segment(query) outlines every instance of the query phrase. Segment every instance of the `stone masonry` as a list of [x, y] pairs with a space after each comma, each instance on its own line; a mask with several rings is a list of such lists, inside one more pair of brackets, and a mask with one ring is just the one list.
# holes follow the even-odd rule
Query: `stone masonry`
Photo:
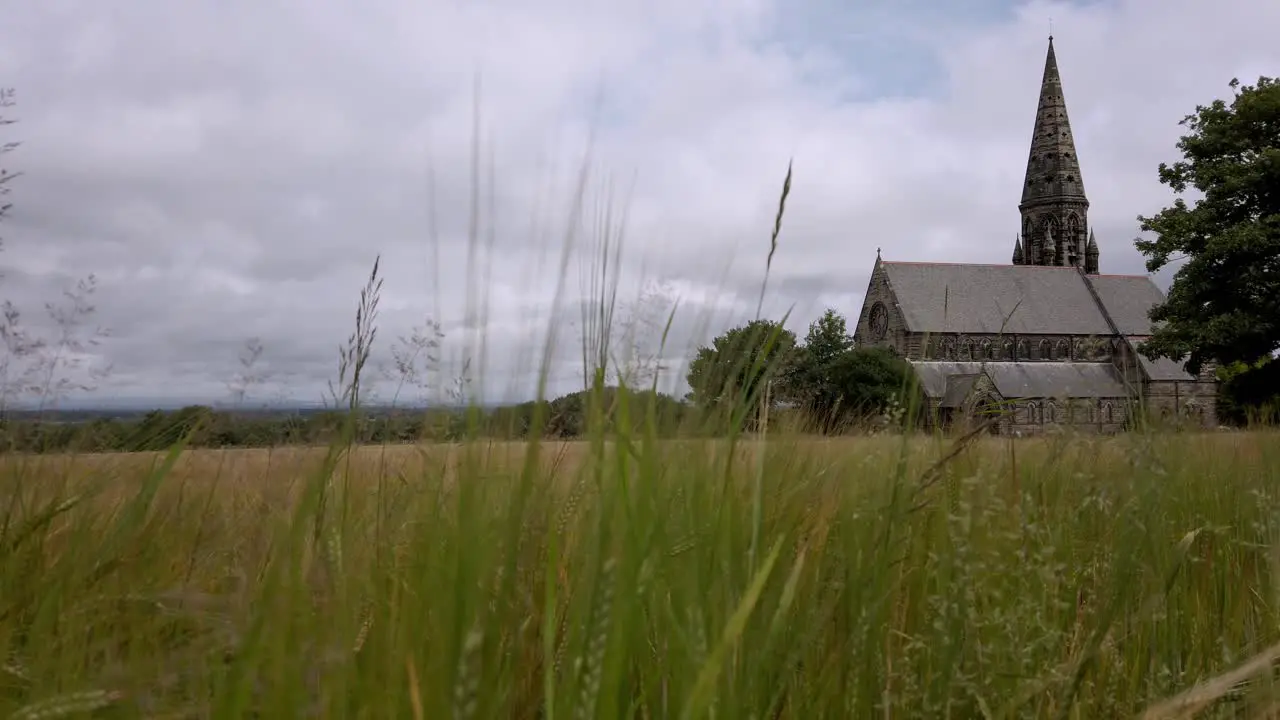
[[1015, 240], [1012, 265], [889, 262], [877, 256], [855, 331], [857, 344], [889, 347], [912, 363], [925, 394], [929, 421], [945, 426], [995, 415], [994, 432], [1033, 435], [1050, 427], [1066, 425], [1103, 432], [1121, 431], [1139, 414], [1155, 422], [1205, 427], [1216, 426], [1217, 385], [1212, 365], [1193, 377], [1178, 362], [1146, 359], [1136, 349], [1152, 332], [1148, 311], [1165, 298], [1149, 277], [1100, 274], [1098, 243], [1088, 223], [1088, 205], [1074, 145], [1053, 43], [1050, 37], [1021, 202], [1022, 231]]

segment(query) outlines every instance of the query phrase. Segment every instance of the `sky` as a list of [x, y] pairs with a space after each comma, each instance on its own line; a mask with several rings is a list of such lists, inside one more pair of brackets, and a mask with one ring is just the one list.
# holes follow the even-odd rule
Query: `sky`
[[[1248, 0], [1102, 0], [1093, 2], [745, 0], [375, 0], [360, 3], [257, 0], [103, 3], [46, 0], [0, 6], [0, 86], [16, 89], [0, 142], [22, 142], [0, 165], [24, 175], [9, 184], [12, 213], [0, 227], [0, 297], [14, 303], [27, 330], [58, 345], [59, 329], [44, 306], [67, 307], [66, 291], [93, 275], [92, 313], [60, 324], [80, 343], [65, 358], [63, 405], [320, 402], [338, 376], [339, 348], [353, 331], [360, 295], [377, 257], [382, 285], [365, 386], [382, 403], [437, 399], [461, 382], [487, 402], [532, 397], [545, 376], [548, 396], [581, 388], [583, 338], [594, 335], [591, 309], [616, 285], [615, 357], [623, 367], [658, 367], [660, 387], [682, 393], [684, 366], [695, 347], [756, 315], [779, 192], [790, 162], [793, 183], [760, 312], [802, 333], [827, 306], [856, 318], [878, 249], [886, 260], [1008, 263], [1019, 224], [1017, 209], [1048, 37], [1052, 31], [1104, 273], [1145, 273], [1136, 216], [1157, 212], [1175, 197], [1157, 179], [1158, 164], [1177, 160], [1178, 122], [1200, 105], [1230, 94], [1229, 80], [1280, 74], [1280, 4]], [[393, 346], [429, 321], [443, 333], [435, 362], [417, 355], [418, 379], [397, 372]], [[665, 348], [658, 347], [668, 314], [673, 318]]]

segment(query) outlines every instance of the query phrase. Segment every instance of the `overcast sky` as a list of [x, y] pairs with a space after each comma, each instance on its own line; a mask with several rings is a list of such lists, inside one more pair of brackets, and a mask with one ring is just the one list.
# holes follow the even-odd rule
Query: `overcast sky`
[[[667, 299], [681, 302], [666, 362], [676, 383], [689, 348], [755, 313], [779, 189], [789, 160], [794, 158], [793, 186], [763, 310], [801, 332], [827, 305], [856, 316], [878, 246], [887, 260], [1008, 263], [1019, 224], [1017, 208], [1051, 21], [1104, 273], [1141, 273], [1136, 215], [1154, 213], [1173, 199], [1155, 175], [1159, 162], [1175, 160], [1180, 119], [1198, 105], [1229, 94], [1228, 80], [1280, 74], [1280, 3], [1255, 0], [1114, 0], [1083, 2], [868, 0], [375, 0], [359, 3], [258, 0], [102, 3], [44, 0], [6, 5], [0, 18], [0, 85], [17, 89], [16, 123], [0, 132], [23, 145], [2, 162], [26, 175], [12, 183], [13, 216], [3, 226], [1, 295], [25, 310], [28, 325], [47, 332], [41, 306], [90, 272], [98, 277], [94, 323], [112, 331], [93, 359], [112, 366], [92, 397], [154, 402], [227, 400], [245, 341], [261, 337], [263, 349], [247, 401], [316, 400], [336, 373], [336, 348], [352, 330], [359, 292], [378, 253], [384, 280], [374, 365], [389, 365], [389, 341], [430, 317], [444, 326], [443, 377], [456, 376], [462, 358], [475, 355], [487, 398], [531, 396], [550, 327], [557, 337], [547, 392], [558, 394], [580, 384], [581, 299], [593, 292], [581, 277], [603, 226], [623, 226], [622, 300], [646, 283], [665, 283]], [[577, 182], [589, 161], [581, 231], [572, 232]], [[575, 252], [561, 273], [566, 242]]]

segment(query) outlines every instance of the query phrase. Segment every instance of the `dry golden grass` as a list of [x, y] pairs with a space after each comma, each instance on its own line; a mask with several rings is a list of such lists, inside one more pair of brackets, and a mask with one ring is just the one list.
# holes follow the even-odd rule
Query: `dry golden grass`
[[[1280, 432], [977, 439], [956, 451], [955, 439], [911, 437], [743, 439], [730, 458], [726, 441], [548, 442], [534, 447], [525, 443], [358, 447], [334, 456], [328, 448], [190, 451], [164, 470], [164, 453], [0, 458], [1, 493], [10, 511], [0, 578], [14, 593], [0, 599], [0, 645], [20, 661], [26, 682], [10, 694], [0, 686], [0, 714], [79, 692], [123, 706], [203, 717], [290, 716], [305, 705], [313, 716], [448, 717], [459, 696], [479, 704], [475, 717], [532, 717], [550, 707], [604, 717], [663, 716], [710, 702], [723, 716], [916, 716], [1123, 717], [1195, 687], [1150, 717], [1195, 705], [1215, 716], [1238, 715], [1241, 677], [1252, 677], [1255, 707], [1271, 707], [1255, 656], [1280, 641], [1275, 541], [1280, 532]], [[99, 492], [28, 533], [22, 524], [77, 493]]]

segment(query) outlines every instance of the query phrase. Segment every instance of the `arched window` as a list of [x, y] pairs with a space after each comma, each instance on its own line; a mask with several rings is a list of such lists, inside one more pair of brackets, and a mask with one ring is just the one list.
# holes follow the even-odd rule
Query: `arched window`
[[1199, 402], [1193, 398], [1183, 406], [1182, 413], [1184, 418], [1188, 420], [1199, 420], [1202, 414], [1202, 409]]
[[1025, 340], [1018, 340], [1016, 346], [1016, 356], [1010, 359], [1023, 360], [1030, 359], [1028, 345]]
[[1103, 422], [1109, 424], [1114, 422], [1113, 417], [1113, 404], [1107, 400], [1102, 403], [1102, 414]]
[[972, 359], [972, 343], [967, 337], [959, 341], [958, 354], [959, 360], [965, 361]]
[[981, 358], [989, 360], [995, 359], [995, 355], [991, 341], [984, 338], [979, 342]]
[[1082, 240], [1079, 221], [1076, 215], [1073, 213], [1068, 215], [1066, 224], [1068, 249], [1071, 254], [1076, 255], [1082, 255], [1080, 244]]
[[1070, 346], [1067, 340], [1058, 340], [1055, 344], [1053, 354], [1053, 358], [1056, 360], [1065, 360], [1070, 359]]
[[1051, 401], [1047, 401], [1045, 404], [1045, 408], [1046, 422], [1051, 423], [1056, 423], [1058, 418], [1057, 407], [1055, 402]]
[[947, 337], [942, 341], [941, 354], [942, 359], [950, 360], [954, 360], [956, 356], [956, 352], [955, 339], [951, 337]]
[[1051, 344], [1049, 340], [1046, 339], [1039, 342], [1037, 348], [1037, 359], [1044, 360], [1052, 359], [1051, 352]]
[[1013, 341], [1007, 340], [1003, 343], [1002, 359], [1010, 361], [1015, 359], [1014, 352], [1014, 345]]
[[1027, 412], [1026, 412], [1028, 424], [1040, 424], [1042, 420], [1039, 406], [1036, 402], [1032, 401], [1027, 403]]
[[1087, 355], [1090, 359], [1097, 360], [1107, 359], [1107, 348], [1105, 343], [1102, 339], [1096, 338], [1091, 338], [1087, 344]]

